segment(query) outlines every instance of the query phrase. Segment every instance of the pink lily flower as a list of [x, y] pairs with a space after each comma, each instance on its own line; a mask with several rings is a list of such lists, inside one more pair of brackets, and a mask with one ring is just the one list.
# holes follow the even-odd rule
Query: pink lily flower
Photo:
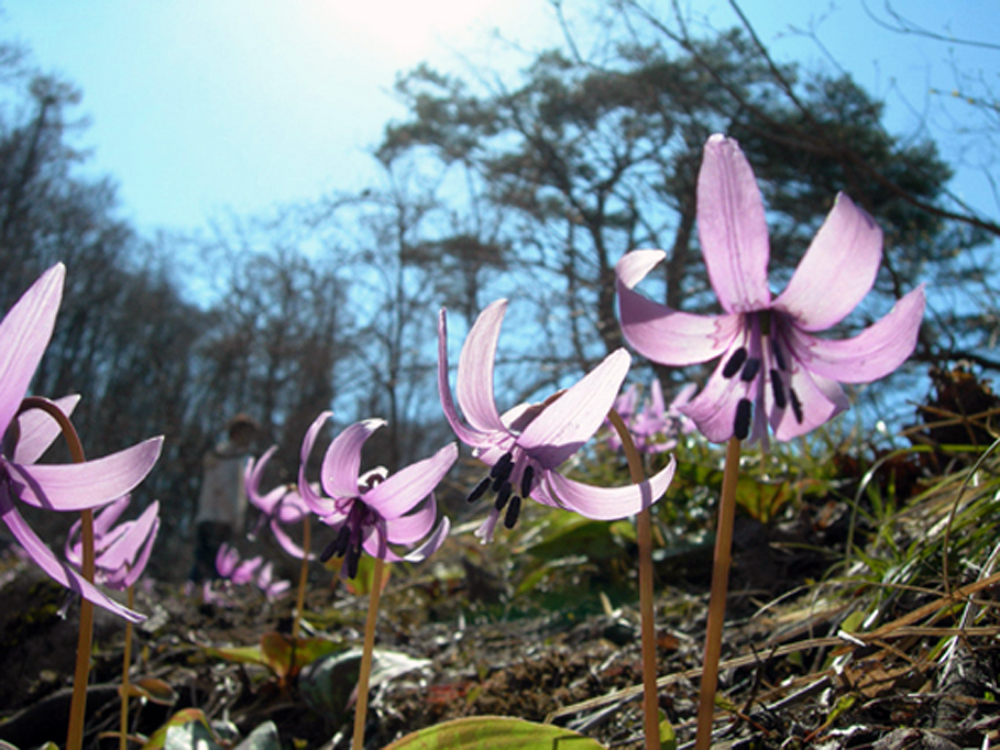
[[439, 391], [445, 415], [460, 441], [472, 447], [474, 456], [491, 468], [489, 475], [479, 483], [467, 499], [473, 503], [491, 490], [497, 496], [490, 514], [476, 534], [484, 543], [491, 541], [502, 511], [506, 528], [515, 526], [523, 498], [529, 497], [546, 506], [564, 508], [596, 520], [612, 520], [634, 515], [663, 496], [674, 474], [674, 461], [643, 484], [612, 488], [596, 487], [569, 479], [556, 470], [596, 433], [613, 404], [631, 363], [630, 355], [623, 348], [612, 353], [578, 383], [540, 404], [520, 404], [501, 416], [496, 407], [493, 390], [494, 359], [507, 301], [497, 300], [482, 311], [470, 331], [460, 354], [455, 392], [467, 422], [463, 422], [453, 402], [448, 373], [446, 312], [442, 309], [439, 319]]
[[674, 367], [721, 359], [702, 392], [682, 409], [710, 441], [723, 442], [732, 437], [766, 440], [769, 425], [776, 439], [784, 441], [806, 433], [846, 409], [849, 403], [840, 383], [866, 383], [890, 373], [911, 355], [915, 345], [926, 301], [923, 284], [900, 299], [888, 314], [853, 338], [831, 341], [813, 336], [843, 320], [872, 288], [881, 260], [882, 232], [871, 217], [841, 193], [783, 292], [773, 299], [768, 283], [769, 240], [763, 203], [751, 168], [735, 140], [714, 134], [706, 143], [698, 185], [698, 231], [709, 277], [724, 312], [720, 315], [696, 315], [667, 308], [634, 291], [635, 287], [666, 255], [657, 249], [628, 252], [616, 265], [621, 323], [626, 340], [639, 352], [654, 361]]
[[219, 548], [216, 558], [216, 569], [220, 577], [229, 581], [236, 585], [245, 585], [252, 581], [263, 563], [263, 557], [258, 555], [241, 561], [239, 552], [233, 547], [224, 542]]
[[[638, 411], [639, 391], [635, 384], [630, 385], [623, 394], [616, 399], [614, 407], [628, 427], [638, 451], [651, 454], [666, 452], [676, 447], [678, 435], [691, 433], [695, 428], [693, 421], [679, 410], [688, 403], [696, 388], [695, 384], [688, 384], [680, 390], [670, 404], [666, 405], [659, 379], [654, 378], [650, 387], [649, 397]], [[622, 446], [618, 432], [606, 420], [605, 425], [609, 430], [606, 443], [613, 450], [620, 450]]]
[[51, 510], [71, 512], [102, 507], [128, 493], [143, 480], [158, 459], [163, 438], [154, 438], [104, 458], [73, 464], [40, 464], [34, 463], [60, 432], [51, 417], [25, 412], [15, 422], [24, 430], [22, 439], [8, 432], [51, 337], [62, 294], [65, 271], [63, 264], [57, 264], [44, 273], [18, 301], [0, 323], [0, 434], [4, 435], [4, 450], [0, 458], [0, 516], [28, 555], [44, 572], [61, 585], [78, 593], [93, 603], [129, 620], [140, 621], [145, 618], [110, 598], [69, 565], [59, 559], [28, 525], [18, 511], [16, 501]]
[[262, 568], [256, 580], [256, 584], [269, 600], [280, 598], [291, 586], [290, 580], [275, 580], [273, 573], [273, 562], [268, 562]]
[[[160, 526], [158, 501], [154, 501], [136, 520], [114, 525], [130, 501], [129, 496], [125, 496], [104, 507], [94, 518], [95, 552], [95, 583], [120, 591], [126, 590], [140, 578], [150, 558], [152, 547]], [[65, 558], [78, 569], [82, 567], [82, 557], [81, 522], [77, 520], [71, 528], [65, 546]]]
[[[390, 476], [385, 468], [379, 467], [360, 475], [362, 445], [371, 434], [386, 422], [379, 419], [370, 419], [350, 425], [331, 442], [322, 461], [320, 479], [321, 494], [307, 482], [305, 475], [308, 459], [318, 435], [331, 413], [325, 411], [311, 425], [302, 443], [299, 490], [305, 503], [325, 524], [338, 529], [338, 536], [319, 557], [324, 562], [334, 556], [346, 558], [342, 574], [351, 579], [356, 576], [362, 551], [386, 561], [421, 562], [439, 548], [450, 530], [450, 522], [446, 517], [431, 531], [438, 512], [433, 491], [457, 459], [457, 446], [453, 443], [444, 446], [433, 456], [410, 465]], [[413, 546], [426, 536], [426, 540], [403, 556], [397, 555], [388, 544]], [[413, 511], [425, 498], [429, 501], [420, 509]]]
[[[258, 523], [251, 536], [255, 536], [263, 522], [268, 522], [273, 533], [280, 546], [291, 556], [301, 559], [308, 554], [285, 532], [285, 526], [301, 523], [311, 511], [294, 484], [279, 485], [265, 494], [260, 493], [260, 482], [267, 462], [277, 450], [277, 446], [272, 446], [258, 460], [250, 459], [247, 464], [244, 477], [246, 490], [249, 502], [259, 509], [262, 514]], [[308, 553], [309, 560], [315, 557], [312, 553]]]

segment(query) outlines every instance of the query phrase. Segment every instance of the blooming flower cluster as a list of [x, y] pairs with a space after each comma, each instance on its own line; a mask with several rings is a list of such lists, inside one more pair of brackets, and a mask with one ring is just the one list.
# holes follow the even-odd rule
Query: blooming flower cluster
[[222, 544], [219, 549], [215, 560], [216, 570], [224, 584], [223, 593], [216, 591], [211, 582], [205, 582], [203, 592], [204, 600], [227, 606], [228, 600], [225, 595], [226, 586], [243, 586], [254, 583], [268, 599], [277, 599], [291, 587], [290, 581], [274, 579], [273, 562], [264, 563], [264, 558], [260, 555], [242, 560], [238, 550], [227, 544]]
[[[869, 215], [841, 194], [783, 292], [773, 298], [767, 280], [769, 249], [764, 207], [751, 168], [734, 140], [717, 135], [707, 141], [698, 184], [698, 231], [709, 277], [724, 312], [715, 316], [678, 312], [647, 299], [634, 288], [665, 256], [661, 250], [628, 252], [616, 266], [622, 329], [630, 345], [650, 359], [673, 367], [720, 359], [705, 388], [692, 399], [693, 385], [682, 390], [668, 407], [656, 379], [642, 405], [635, 385], [618, 396], [632, 359], [624, 348], [611, 353], [577, 383], [539, 402], [519, 404], [501, 414], [493, 394], [494, 361], [507, 302], [500, 299], [484, 309], [469, 332], [459, 357], [454, 400], [450, 383], [446, 311], [439, 316], [438, 386], [445, 417], [458, 437], [489, 470], [468, 496], [471, 503], [489, 494], [493, 505], [476, 535], [491, 541], [499, 521], [513, 528], [526, 498], [604, 521], [634, 515], [662, 497], [673, 476], [674, 462], [645, 482], [621, 487], [595, 487], [570, 479], [559, 470], [602, 427], [612, 406], [623, 416], [640, 451], [665, 452], [694, 424], [709, 440], [790, 438], [803, 434], [845, 409], [848, 403], [840, 383], [868, 382], [895, 369], [913, 350], [925, 303], [922, 286], [903, 297], [889, 314], [853, 338], [837, 341], [815, 336], [842, 321], [872, 287], [881, 259], [882, 233]], [[156, 503], [135, 521], [114, 525], [128, 501], [124, 496], [144, 478], [160, 454], [157, 438], [99, 460], [66, 465], [36, 463], [62, 429], [50, 413], [20, 407], [30, 381], [51, 336], [66, 272], [57, 264], [35, 283], [0, 323], [0, 426], [4, 438], [0, 464], [0, 515], [31, 558], [55, 580], [116, 613], [135, 617], [76, 572], [81, 547], [75, 531], [66, 547], [67, 564], [57, 559], [21, 518], [16, 502], [59, 511], [105, 508], [96, 520], [98, 583], [111, 587], [130, 586], [147, 562], [159, 523]], [[441, 545], [450, 528], [448, 518], [439, 518], [433, 491], [458, 457], [454, 443], [392, 475], [380, 467], [361, 473], [361, 452], [366, 440], [385, 422], [373, 418], [350, 425], [334, 438], [322, 458], [318, 484], [306, 480], [312, 449], [331, 413], [325, 411], [313, 423], [303, 439], [298, 483], [260, 493], [261, 475], [275, 448], [246, 466], [247, 493], [284, 550], [297, 558], [312, 558], [285, 530], [314, 514], [337, 533], [320, 558], [345, 557], [344, 575], [355, 576], [362, 551], [385, 560], [422, 560]], [[234, 549], [220, 550], [219, 572], [235, 584], [253, 579], [271, 594], [282, 588], [259, 558], [239, 562]], [[62, 414], [70, 415], [79, 397], [72, 396], [53, 403]], [[409, 549], [400, 555], [391, 544]]]
[[[637, 384], [631, 384], [614, 402], [614, 409], [626, 424], [638, 451], [652, 454], [666, 452], [676, 447], [678, 437], [691, 433], [696, 429], [692, 420], [681, 412], [680, 408], [688, 402], [696, 389], [695, 384], [688, 384], [680, 390], [670, 404], [666, 405], [659, 379], [653, 378], [648, 398], [640, 405], [640, 392]], [[606, 443], [614, 452], [622, 449], [622, 443], [617, 431], [612, 428], [610, 421], [606, 420], [604, 426], [607, 432]]]

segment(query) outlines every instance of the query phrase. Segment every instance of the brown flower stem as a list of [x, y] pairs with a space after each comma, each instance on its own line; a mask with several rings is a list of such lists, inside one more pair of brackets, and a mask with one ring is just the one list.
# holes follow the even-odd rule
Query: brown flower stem
[[[131, 621], [126, 621], [122, 676], [120, 726], [119, 750], [126, 750], [127, 744], [130, 689], [130, 670], [132, 654], [132, 647], [133, 625]], [[132, 609], [134, 605], [134, 586], [128, 586], [127, 591], [127, 608]]]
[[[644, 699], [644, 730], [647, 750], [660, 750], [659, 713], [658, 690], [656, 685], [658, 668], [656, 651], [654, 595], [652, 555], [652, 526], [650, 509], [646, 506], [637, 516], [641, 629]], [[631, 482], [639, 484], [645, 480], [641, 457], [624, 422], [618, 413], [612, 409], [609, 414], [609, 418], [619, 435], [627, 459]]]
[[[81, 597], [79, 634], [68, 730], [67, 750], [79, 750], [82, 746], [93, 632], [93, 604]], [[67, 416], [50, 400], [39, 397], [28, 397], [22, 401], [18, 414], [33, 409], [39, 409], [46, 412], [59, 424], [74, 463], [83, 463], [85, 459], [83, 448], [76, 430]], [[82, 574], [87, 581], [93, 583], [95, 575], [95, 548], [92, 509], [81, 510], [82, 538]]]
[[728, 440], [717, 528], [712, 581], [699, 701], [697, 730], [695, 750], [709, 750], [711, 743], [723, 627], [732, 555], [732, 541], [736, 502], [736, 488], [738, 479], [741, 441], [735, 437]]
[[300, 624], [304, 607], [304, 602], [308, 576], [309, 557], [311, 545], [311, 528], [308, 514], [303, 515], [303, 543], [302, 545], [304, 553], [301, 563], [299, 585], [297, 595], [296, 605], [291, 634], [293, 639], [297, 639], [300, 631]]
[[371, 587], [369, 607], [367, 615], [363, 646], [362, 657], [357, 688], [357, 694], [352, 745], [352, 750], [362, 750], [364, 742], [364, 734], [368, 702], [368, 694], [370, 675], [372, 667], [376, 623], [382, 584], [384, 561], [375, 556]]

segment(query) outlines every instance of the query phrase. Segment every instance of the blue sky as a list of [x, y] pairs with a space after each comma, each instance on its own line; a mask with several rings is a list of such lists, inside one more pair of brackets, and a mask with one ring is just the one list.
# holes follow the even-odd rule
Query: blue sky
[[[559, 43], [560, 31], [546, 0], [203, 0], [1, 0], [3, 38], [23, 41], [42, 70], [61, 73], [84, 92], [78, 113], [91, 121], [76, 143], [93, 151], [89, 168], [111, 176], [119, 183], [123, 214], [147, 234], [159, 229], [195, 232], [228, 213], [243, 216], [265, 211], [276, 204], [317, 198], [328, 190], [359, 190], [377, 175], [366, 149], [378, 141], [384, 123], [404, 113], [390, 94], [394, 76], [424, 60], [461, 75], [470, 61], [500, 65], [509, 75], [527, 60], [489, 36], [493, 29], [529, 50]], [[779, 59], [831, 65], [824, 50], [795, 30], [815, 29], [827, 52], [871, 91], [888, 99], [891, 130], [912, 135], [926, 119], [947, 157], [977, 163], [976, 141], [948, 136], [963, 117], [961, 108], [928, 91], [933, 88], [948, 92], [954, 87], [951, 60], [997, 84], [1000, 53], [891, 33], [873, 20], [860, 1], [743, 0], [743, 10]], [[991, 42], [1000, 42], [1000, 17], [995, 0], [895, 0], [911, 19], [936, 32]], [[992, 216], [998, 214], [980, 170], [965, 166], [955, 188]], [[685, 4], [718, 29], [736, 23], [726, 1], [692, 2]], [[870, 11], [885, 19], [883, 0], [867, 0]], [[571, 14], [591, 0], [562, 0]]]

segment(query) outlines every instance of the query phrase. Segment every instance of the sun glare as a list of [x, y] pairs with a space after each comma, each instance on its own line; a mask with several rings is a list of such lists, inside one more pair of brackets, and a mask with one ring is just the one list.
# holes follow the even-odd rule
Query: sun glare
[[426, 0], [422, 2], [411, 0], [373, 0], [349, 2], [334, 0], [325, 7], [334, 21], [353, 27], [383, 53], [404, 58], [425, 57], [438, 45], [451, 46], [469, 33], [489, 28], [491, 12], [503, 6], [500, 0]]

